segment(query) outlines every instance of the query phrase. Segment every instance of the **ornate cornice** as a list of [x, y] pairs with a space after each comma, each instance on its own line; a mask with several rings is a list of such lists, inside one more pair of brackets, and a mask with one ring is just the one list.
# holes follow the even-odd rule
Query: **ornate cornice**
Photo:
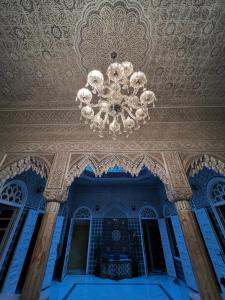
[[54, 142], [49, 141], [23, 142], [17, 142], [7, 143], [1, 144], [0, 148], [1, 152], [6, 153], [12, 153], [19, 152], [17, 153], [27, 152], [25, 153], [42, 152], [52, 153], [61, 152], [69, 152], [88, 153], [92, 152], [107, 153], [132, 153], [158, 151], [202, 151], [203, 153], [213, 151], [225, 151], [225, 140], [203, 140], [193, 141], [189, 140], [167, 141], [159, 141], [155, 140], [147, 141], [128, 141], [130, 140], [116, 142], [110, 141], [105, 142], [101, 140], [94, 141]]

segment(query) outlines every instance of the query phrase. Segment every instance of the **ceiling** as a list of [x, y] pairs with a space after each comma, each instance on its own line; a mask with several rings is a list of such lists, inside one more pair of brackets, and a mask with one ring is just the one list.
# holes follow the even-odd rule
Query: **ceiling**
[[[120, 0], [97, 1], [77, 0], [0, 0], [0, 125], [3, 129], [0, 135], [2, 139], [16, 138], [21, 140], [44, 139], [63, 139], [67, 140], [97, 138], [79, 119], [79, 110], [75, 99], [78, 89], [85, 85], [87, 73], [96, 68], [104, 72], [113, 59], [111, 55], [114, 51], [117, 55], [116, 61], [130, 60], [134, 65], [134, 69], [145, 71], [148, 81], [148, 87], [154, 91], [158, 99], [157, 108], [150, 113], [156, 128], [152, 130], [148, 124], [145, 131], [134, 135], [134, 139], [149, 140], [179, 139], [186, 138], [207, 139], [223, 137], [225, 116], [225, 0]], [[31, 133], [31, 125], [36, 134]], [[200, 127], [200, 133], [194, 132]], [[9, 126], [7, 133], [4, 128]]]

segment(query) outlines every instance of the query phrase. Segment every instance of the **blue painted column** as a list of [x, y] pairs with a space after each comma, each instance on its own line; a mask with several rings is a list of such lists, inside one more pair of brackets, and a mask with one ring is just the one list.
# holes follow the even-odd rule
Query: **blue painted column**
[[12, 259], [5, 279], [2, 290], [2, 293], [7, 294], [11, 294], [15, 293], [16, 289], [21, 273], [22, 269], [27, 253], [33, 233], [36, 223], [38, 215], [38, 211], [30, 210], [29, 210], [28, 214], [27, 214], [25, 222], [17, 244], [17, 246]]
[[[216, 274], [219, 282], [221, 277], [225, 277], [225, 261], [223, 260], [221, 255], [222, 251], [209, 218], [205, 208], [201, 208], [203, 209], [196, 209], [195, 211], [198, 222], [209, 254]], [[221, 285], [220, 286], [222, 290], [223, 294], [224, 296], [225, 294], [225, 287]]]

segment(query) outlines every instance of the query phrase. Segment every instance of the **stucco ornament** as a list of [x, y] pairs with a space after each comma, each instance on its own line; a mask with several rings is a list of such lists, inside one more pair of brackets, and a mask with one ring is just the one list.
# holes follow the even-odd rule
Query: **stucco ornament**
[[28, 156], [11, 164], [5, 168], [1, 171], [0, 172], [0, 181], [3, 183], [7, 180], [19, 174], [30, 169], [30, 168], [33, 170], [42, 177], [47, 178], [49, 171], [49, 170], [45, 163], [40, 159], [36, 157], [32, 156]]
[[66, 187], [62, 189], [57, 189], [45, 188], [44, 195], [44, 199], [45, 197], [46, 202], [58, 202], [62, 203], [66, 201], [67, 201], [68, 195], [68, 191], [70, 190]]
[[139, 1], [125, 1], [95, 1], [95, 4], [91, 3], [86, 7], [81, 20], [78, 24], [76, 29], [76, 33], [74, 41], [74, 49], [79, 60], [78, 62], [81, 69], [85, 74], [87, 71], [97, 67], [98, 68], [105, 69], [115, 58], [120, 62], [125, 61], [128, 59], [134, 63], [135, 67], [143, 68], [148, 61], [149, 54], [151, 50], [150, 23], [144, 14], [142, 8], [139, 3]]
[[209, 169], [211, 169], [225, 176], [225, 166], [224, 162], [220, 161], [220, 160], [213, 157], [209, 155], [206, 154], [194, 160], [191, 164], [189, 176], [194, 176], [201, 170], [205, 167]]
[[131, 158], [125, 155], [117, 155], [115, 154], [106, 156], [101, 159], [93, 154], [89, 154], [91, 155], [86, 155], [81, 157], [75, 161], [74, 161], [72, 165], [68, 171], [65, 181], [67, 186], [70, 186], [74, 179], [75, 178], [80, 176], [87, 166], [91, 167], [96, 176], [100, 176], [104, 173], [107, 173], [109, 169], [118, 166], [122, 168], [133, 176], [138, 175], [142, 167], [147, 167], [151, 171], [153, 175], [157, 176], [161, 179], [164, 184], [168, 184], [168, 179], [164, 167], [158, 162], [151, 158], [151, 156], [146, 154], [138, 156]]

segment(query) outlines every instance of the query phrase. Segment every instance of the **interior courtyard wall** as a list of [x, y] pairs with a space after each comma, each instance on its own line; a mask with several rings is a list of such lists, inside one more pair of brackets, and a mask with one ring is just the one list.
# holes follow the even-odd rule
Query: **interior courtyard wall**
[[158, 215], [160, 211], [160, 206], [158, 194], [157, 187], [144, 186], [134, 186], [130, 183], [125, 185], [105, 185], [93, 186], [89, 185], [81, 186], [74, 186], [74, 187], [69, 194], [70, 209], [71, 215], [78, 208], [82, 206], [86, 206], [91, 210], [93, 218], [104, 218], [108, 211], [114, 207], [120, 207], [124, 213], [128, 218], [138, 218], [140, 210], [142, 207], [147, 205], [153, 207], [157, 212]]

